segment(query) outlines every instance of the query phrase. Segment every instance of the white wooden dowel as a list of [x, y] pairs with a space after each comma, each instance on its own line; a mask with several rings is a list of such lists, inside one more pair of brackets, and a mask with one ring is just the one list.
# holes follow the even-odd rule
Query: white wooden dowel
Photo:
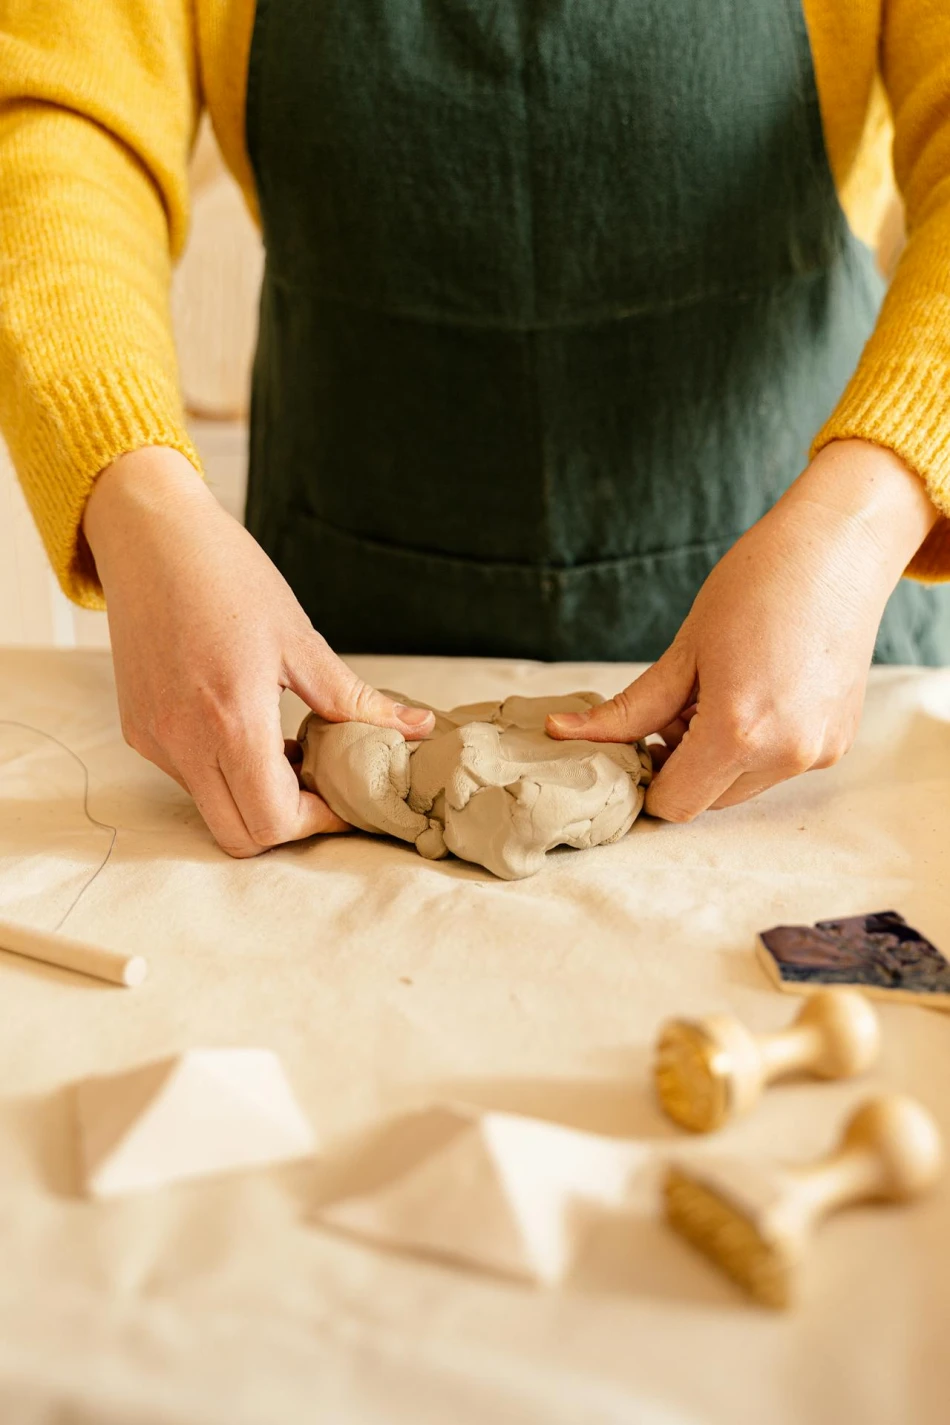
[[138, 986], [147, 978], [148, 964], [145, 958], [139, 955], [131, 956], [76, 941], [57, 934], [0, 921], [0, 949], [126, 987]]

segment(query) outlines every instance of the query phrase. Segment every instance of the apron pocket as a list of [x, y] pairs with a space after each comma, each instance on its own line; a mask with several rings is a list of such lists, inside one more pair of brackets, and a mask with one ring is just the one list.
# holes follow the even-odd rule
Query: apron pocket
[[652, 661], [661, 655], [673, 640], [702, 582], [739, 535], [666, 550], [565, 567], [472, 560], [390, 544], [336, 528], [308, 512], [288, 512], [271, 553], [316, 627], [339, 653], [362, 653], [499, 657], [553, 661]]

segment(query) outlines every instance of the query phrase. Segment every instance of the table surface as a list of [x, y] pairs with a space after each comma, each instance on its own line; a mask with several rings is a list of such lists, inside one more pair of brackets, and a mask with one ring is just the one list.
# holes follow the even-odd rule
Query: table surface
[[[73, 936], [149, 955], [153, 976], [142, 989], [124, 992], [0, 953], [0, 1417], [6, 1425], [294, 1425], [315, 1420], [353, 1425], [576, 1425], [579, 1421], [635, 1425], [944, 1422], [950, 1371], [942, 1330], [950, 1307], [950, 1186], [911, 1208], [861, 1208], [826, 1224], [813, 1248], [800, 1308], [781, 1317], [752, 1308], [655, 1218], [655, 1178], [672, 1153], [732, 1152], [802, 1157], [820, 1153], [861, 1096], [881, 1086], [917, 1094], [950, 1134], [950, 1018], [918, 1007], [885, 1005], [882, 1064], [864, 1083], [782, 1085], [750, 1118], [711, 1140], [685, 1140], [657, 1113], [648, 1084], [651, 1045], [663, 1017], [733, 1010], [759, 1031], [786, 1024], [797, 1004], [770, 988], [752, 950], [762, 927], [894, 907], [946, 948], [950, 940], [950, 671], [875, 670], [858, 745], [838, 768], [797, 779], [751, 804], [680, 827], [643, 820], [617, 846], [554, 854], [536, 879], [506, 884], [460, 862], [427, 863], [408, 848], [360, 836], [319, 840], [237, 863], [217, 851], [185, 794], [122, 744], [107, 654], [0, 651], [0, 916], [51, 928], [101, 861], [110, 836], [84, 819], [82, 768], [38, 729], [66, 743], [88, 766], [91, 814], [119, 829], [113, 856], [65, 922]], [[70, 1085], [87, 1074], [114, 1071], [196, 1046], [257, 1045], [277, 1050], [330, 1162], [339, 1145], [388, 1114], [449, 1096], [647, 1143], [655, 1169], [629, 1217], [595, 1243], [570, 1287], [549, 1292], [375, 1250], [317, 1228], [309, 1216], [322, 1165], [243, 1174], [98, 1206], [78, 1197]], [[631, 668], [409, 659], [353, 659], [366, 678], [445, 706], [477, 699], [621, 687]]]

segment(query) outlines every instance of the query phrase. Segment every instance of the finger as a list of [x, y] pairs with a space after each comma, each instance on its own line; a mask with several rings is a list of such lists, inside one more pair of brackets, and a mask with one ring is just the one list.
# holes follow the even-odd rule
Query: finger
[[151, 736], [146, 735], [129, 743], [142, 756], [173, 780], [185, 791], [191, 796], [190, 790], [183, 776], [167, 756], [164, 751]]
[[705, 729], [700, 718], [696, 717], [649, 787], [646, 798], [646, 809], [651, 815], [673, 822], [688, 822], [711, 806], [732, 787], [743, 770], [733, 754], [727, 751]]
[[648, 743], [655, 771], [663, 766], [673, 752], [679, 745], [688, 730], [691, 721], [698, 708], [693, 704], [671, 723], [660, 730], [658, 734], [662, 741]]
[[166, 767], [161, 767], [161, 770], [165, 771], [168, 776], [178, 784], [181, 789], [191, 795], [190, 791], [184, 778], [177, 773], [171, 766]]
[[216, 764], [184, 769], [184, 780], [204, 821], [221, 849], [234, 858], [243, 859], [258, 855], [265, 849], [252, 838], [237, 807], [221, 769]]
[[671, 723], [692, 701], [696, 675], [692, 660], [675, 643], [663, 657], [618, 695], [585, 713], [550, 714], [546, 721], [546, 729], [553, 738], [624, 742], [646, 736]]
[[647, 745], [651, 758], [654, 773], [658, 773], [661, 768], [666, 764], [676, 747], [669, 746], [662, 742], [648, 742]]
[[354, 721], [396, 729], [415, 741], [432, 731], [435, 720], [433, 712], [399, 704], [364, 681], [335, 654], [319, 634], [314, 633], [285, 670], [287, 685], [303, 699], [311, 709], [331, 722]]
[[731, 787], [714, 802], [711, 809], [719, 810], [742, 804], [759, 796], [773, 787], [790, 780], [799, 773], [794, 769], [769, 775], [761, 772], [741, 774], [734, 782]]
[[295, 770], [285, 754], [285, 746], [275, 707], [274, 723], [256, 730], [249, 728], [240, 741], [223, 748], [219, 754], [220, 767], [249, 837], [259, 850], [307, 838], [314, 835], [350, 830], [349, 824], [338, 817], [318, 795], [301, 787]]

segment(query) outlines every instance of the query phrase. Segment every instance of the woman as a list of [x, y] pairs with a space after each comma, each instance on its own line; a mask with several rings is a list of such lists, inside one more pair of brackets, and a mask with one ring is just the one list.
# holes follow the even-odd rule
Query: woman
[[[950, 662], [948, 592], [901, 580], [940, 581], [950, 565], [950, 10], [926, 0], [474, 0], [112, 0], [0, 0], [3, 426], [54, 566], [71, 598], [108, 604], [123, 730], [131, 744], [189, 788], [218, 842], [234, 856], [340, 826], [318, 798], [299, 790], [281, 741], [276, 699], [285, 685], [330, 719], [358, 718], [420, 735], [428, 724], [359, 681], [331, 650], [656, 660], [652, 669], [580, 726], [550, 722], [552, 735], [624, 740], [663, 728], [671, 752], [651, 790], [649, 809], [673, 821], [741, 801], [792, 775], [839, 759], [856, 733], [871, 655], [890, 661]], [[169, 265], [185, 238], [187, 155], [205, 102], [227, 159], [262, 224], [268, 253], [254, 381], [248, 534], [205, 491], [181, 416], [167, 309]], [[875, 86], [879, 62], [895, 119], [897, 166], [911, 238], [884, 307], [869, 251], [856, 234], [873, 216], [887, 137]]]

